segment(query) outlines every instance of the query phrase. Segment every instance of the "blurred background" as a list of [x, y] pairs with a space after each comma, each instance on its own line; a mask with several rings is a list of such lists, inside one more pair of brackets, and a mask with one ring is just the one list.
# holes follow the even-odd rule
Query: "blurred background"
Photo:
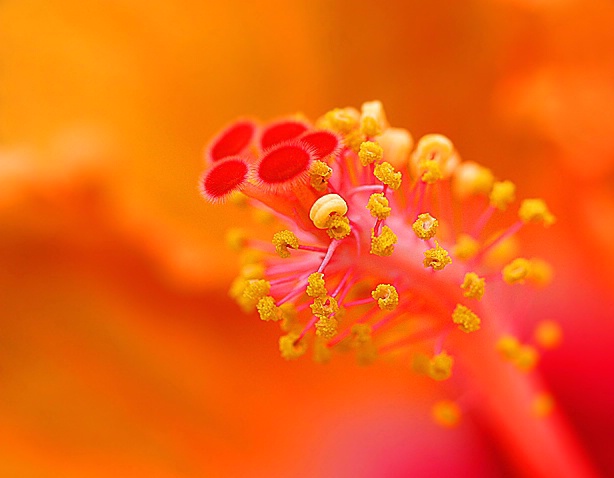
[[528, 314], [561, 320], [565, 334], [564, 347], [545, 356], [540, 369], [588, 455], [603, 475], [614, 474], [611, 364], [614, 339], [614, 246], [614, 3], [608, 0], [329, 1], [63, 0], [3, 0], [0, 13], [0, 477], [286, 477], [519, 476], [509, 465], [509, 452], [493, 443], [484, 427], [470, 421], [451, 431], [438, 429], [429, 419], [429, 408], [438, 388], [414, 383], [409, 369], [381, 364], [366, 369], [342, 362], [323, 367], [306, 360], [286, 364], [277, 352], [278, 330], [239, 312], [226, 293], [236, 268], [234, 254], [224, 246], [224, 230], [246, 218], [230, 206], [212, 207], [199, 198], [196, 184], [203, 167], [203, 145], [225, 124], [242, 115], [270, 119], [300, 111], [313, 119], [333, 107], [356, 106], [372, 98], [383, 101], [391, 124], [409, 129], [415, 137], [434, 131], [451, 137], [464, 159], [480, 161], [501, 177], [516, 181], [520, 197], [544, 196], [559, 219], [555, 227], [532, 238], [526, 254], [539, 253], [556, 265], [556, 280]]

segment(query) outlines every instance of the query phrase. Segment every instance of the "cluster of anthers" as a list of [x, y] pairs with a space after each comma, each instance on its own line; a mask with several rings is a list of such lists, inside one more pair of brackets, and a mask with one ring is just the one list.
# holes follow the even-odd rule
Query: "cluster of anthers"
[[[206, 149], [207, 168], [200, 181], [202, 195], [212, 203], [224, 200], [255, 206], [262, 217], [272, 217], [280, 227], [269, 242], [255, 239], [240, 230], [229, 231], [229, 242], [242, 251], [242, 270], [229, 292], [246, 312], [257, 310], [262, 320], [278, 322], [283, 332], [278, 344], [284, 359], [296, 359], [311, 349], [316, 362], [327, 362], [335, 352], [353, 351], [362, 365], [388, 354], [401, 355], [417, 371], [439, 381], [451, 377], [455, 352], [443, 349], [449, 334], [478, 334], [483, 321], [496, 304], [502, 287], [526, 283], [540, 285], [548, 283], [552, 270], [540, 259], [515, 257], [515, 234], [528, 223], [552, 224], [555, 220], [542, 199], [526, 199], [520, 202], [515, 219], [510, 217], [510, 207], [515, 201], [515, 186], [511, 181], [497, 181], [490, 170], [474, 162], [462, 160], [449, 139], [439, 134], [424, 135], [415, 145], [409, 131], [389, 126], [380, 101], [363, 103], [361, 111], [353, 108], [333, 109], [313, 124], [298, 116], [262, 125], [250, 120], [239, 120], [219, 133]], [[554, 322], [540, 323], [533, 339], [522, 344], [512, 331], [501, 335], [496, 346], [502, 360], [509, 361], [523, 371], [532, 370], [538, 358], [538, 346], [549, 348], [560, 342], [560, 330]], [[453, 426], [461, 411], [454, 402], [444, 400], [434, 405], [434, 417], [441, 425]], [[499, 228], [501, 218], [508, 220], [509, 228]]]

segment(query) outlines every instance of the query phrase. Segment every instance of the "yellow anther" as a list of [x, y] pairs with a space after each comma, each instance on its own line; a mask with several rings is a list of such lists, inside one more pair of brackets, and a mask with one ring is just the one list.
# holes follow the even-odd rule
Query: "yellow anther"
[[367, 324], [359, 323], [355, 323], [357, 324], [352, 325], [351, 330], [353, 339], [356, 344], [360, 344], [369, 342], [372, 340], [371, 333], [372, 332], [371, 327]]
[[412, 172], [418, 177], [426, 182], [431, 183], [441, 178], [448, 178], [458, 163], [458, 156], [455, 154], [452, 142], [445, 136], [438, 134], [429, 134], [422, 137], [418, 142], [412, 156]]
[[361, 133], [361, 131], [357, 129], [348, 133], [344, 136], [343, 141], [345, 146], [353, 151], [358, 154], [360, 150], [361, 145], [366, 139], [365, 135]]
[[279, 309], [281, 313], [282, 320], [280, 325], [283, 331], [288, 332], [295, 331], [298, 329], [300, 330], [301, 326], [298, 321], [298, 313], [295, 306], [291, 302], [287, 302], [279, 306]]
[[490, 170], [474, 162], [468, 161], [462, 163], [455, 169], [452, 184], [454, 194], [461, 200], [473, 195], [484, 195], [489, 194], [493, 186], [494, 180], [494, 176]]
[[478, 316], [468, 308], [458, 303], [455, 309], [452, 314], [453, 322], [458, 325], [460, 330], [464, 332], [468, 333], [476, 331], [480, 329], [480, 320]]
[[282, 357], [287, 360], [294, 360], [305, 354], [307, 347], [306, 341], [297, 341], [300, 336], [299, 332], [291, 332], [286, 335], [282, 336], [279, 340], [279, 347]]
[[507, 209], [507, 206], [515, 200], [515, 191], [516, 189], [515, 184], [508, 180], [497, 182], [494, 183], [489, 197], [491, 206], [501, 210]]
[[551, 226], [556, 220], [555, 216], [549, 211], [545, 202], [541, 199], [524, 199], [521, 204], [518, 213], [521, 220], [526, 223], [541, 223], [545, 226]]
[[335, 315], [339, 310], [338, 304], [336, 298], [329, 296], [324, 297], [315, 297], [314, 302], [310, 305], [313, 315], [321, 319], [330, 317]]
[[434, 270], [439, 271], [444, 269], [448, 265], [453, 262], [449, 256], [448, 251], [441, 247], [436, 241], [436, 247], [428, 250], [424, 252], [425, 258], [423, 262], [424, 267], [430, 267]]
[[459, 424], [462, 412], [459, 406], [451, 400], [440, 400], [433, 405], [432, 413], [433, 420], [439, 425], [446, 428], [454, 428]]
[[469, 272], [465, 274], [463, 282], [460, 287], [466, 291], [463, 293], [464, 297], [480, 300], [483, 296], [485, 289], [485, 279], [479, 277], [475, 272]]
[[451, 377], [454, 359], [444, 351], [436, 355], [430, 359], [429, 363], [428, 372], [428, 376], [433, 379], [439, 381], [445, 380]]
[[375, 177], [383, 183], [387, 185], [392, 189], [395, 190], [399, 188], [401, 184], [402, 176], [401, 172], [396, 172], [394, 168], [390, 163], [386, 162], [381, 163], [376, 165], [374, 171]]
[[352, 335], [352, 343], [356, 351], [356, 357], [359, 365], [364, 366], [372, 364], [377, 359], [377, 349], [372, 340], [372, 331], [370, 326], [366, 324], [362, 324], [354, 324], [351, 329]]
[[424, 182], [428, 184], [433, 184], [438, 180], [442, 179], [443, 175], [440, 164], [437, 160], [429, 160], [422, 162], [419, 166], [419, 171], [420, 179]]
[[265, 272], [265, 266], [261, 263], [254, 263], [250, 264], [247, 264], [242, 267], [240, 272], [241, 276], [247, 279], [263, 279]]
[[430, 363], [430, 357], [422, 353], [416, 353], [412, 358], [412, 365], [413, 369], [416, 373], [421, 374], [427, 375], [429, 371]]
[[524, 258], [517, 258], [503, 268], [502, 273], [503, 279], [507, 284], [523, 283], [529, 274], [531, 269], [531, 265], [530, 261]]
[[366, 207], [370, 212], [372, 216], [378, 219], [382, 220], [387, 218], [391, 213], [391, 209], [389, 206], [389, 202], [383, 193], [373, 193], [370, 197]]
[[373, 299], [377, 300], [380, 309], [389, 311], [394, 310], [397, 306], [399, 302], [399, 296], [397, 291], [395, 287], [389, 284], [379, 284], [372, 292]]
[[319, 272], [315, 272], [310, 274], [308, 278], [308, 285], [306, 289], [307, 295], [313, 298], [320, 297], [318, 298], [323, 298], [327, 296], [328, 292], [325, 287], [324, 274]]
[[325, 339], [330, 339], [337, 335], [338, 331], [338, 323], [337, 319], [333, 316], [329, 317], [320, 317], [315, 325], [316, 329], [316, 335]]
[[317, 122], [316, 127], [321, 128], [330, 129], [339, 133], [346, 134], [358, 126], [360, 118], [360, 113], [354, 108], [336, 108], [328, 112]]
[[532, 346], [528, 345], [522, 345], [519, 350], [513, 361], [517, 368], [525, 372], [532, 371], [530, 370], [534, 369], [539, 359], [539, 354], [537, 350]]
[[244, 249], [239, 256], [239, 260], [242, 265], [261, 263], [263, 258], [263, 254], [260, 250], [254, 249]]
[[549, 285], [551, 283], [553, 275], [553, 269], [551, 265], [545, 261], [540, 259], [531, 259], [530, 264], [529, 273], [526, 279], [537, 286], [542, 287]]
[[346, 202], [342, 197], [337, 194], [326, 194], [315, 201], [311, 208], [309, 215], [315, 226], [320, 229], [327, 229], [329, 219], [332, 214], [343, 216], [347, 213], [348, 207]]
[[520, 342], [514, 336], [510, 335], [504, 335], [497, 341], [496, 348], [503, 358], [509, 361], [513, 361], [517, 357], [520, 350], [521, 346]]
[[268, 210], [263, 209], [259, 208], [252, 208], [252, 216], [255, 222], [266, 225], [273, 223], [275, 219], [275, 215]]
[[417, 216], [417, 220], [413, 223], [412, 228], [416, 235], [421, 239], [425, 240], [430, 239], [436, 235], [437, 229], [439, 225], [438, 221], [428, 213], [424, 213]]
[[327, 187], [328, 181], [332, 175], [333, 170], [328, 165], [328, 164], [320, 160], [315, 160], [309, 170], [310, 178], [310, 183], [313, 188], [317, 191], [324, 191]]
[[270, 291], [270, 284], [268, 281], [261, 279], [255, 280], [248, 280], [246, 285], [241, 295], [238, 299], [239, 304], [245, 311], [252, 311], [256, 306], [260, 299], [268, 295]]
[[363, 166], [367, 166], [375, 162], [379, 162], [383, 156], [383, 148], [376, 142], [370, 141], [366, 141], [361, 143], [358, 155], [360, 161]]
[[418, 162], [430, 160], [437, 160], [443, 165], [451, 156], [454, 150], [452, 142], [445, 136], [438, 134], [427, 134], [420, 138], [417, 144], [414, 152], [415, 160]]
[[370, 101], [362, 104], [361, 110], [360, 127], [361, 133], [368, 137], [373, 137], [382, 133], [387, 128], [387, 123], [382, 103], [379, 101]]
[[[513, 260], [519, 253], [521, 248], [517, 237], [511, 236], [498, 243], [493, 247], [489, 249], [487, 253], [484, 257], [484, 264], [493, 269], [500, 269], [505, 265]], [[487, 244], [494, 237], [498, 237], [495, 235], [486, 240]]]
[[543, 418], [549, 416], [552, 412], [554, 408], [555, 404], [554, 398], [549, 393], [542, 392], [537, 395], [532, 402], [531, 406], [531, 410], [534, 416], [539, 418]]
[[327, 232], [328, 236], [332, 239], [340, 240], [346, 237], [351, 233], [351, 229], [349, 220], [346, 216], [333, 215], [328, 218], [327, 224]]
[[238, 276], [232, 282], [228, 293], [230, 297], [238, 301], [241, 296], [242, 296], [243, 292], [247, 286], [249, 281], [243, 276]]
[[248, 203], [248, 196], [247, 196], [243, 193], [239, 191], [233, 191], [229, 196], [228, 201], [237, 206], [242, 207], [246, 206]]
[[456, 257], [463, 261], [468, 260], [472, 258], [478, 253], [479, 249], [479, 242], [470, 236], [466, 234], [461, 234], [458, 238], [457, 242], [453, 249], [453, 252]]
[[370, 253], [375, 255], [382, 256], [390, 256], [394, 251], [394, 245], [397, 242], [398, 238], [388, 226], [384, 226], [379, 236], [375, 236], [374, 230], [372, 228], [371, 235], [371, 248]]
[[289, 254], [288, 248], [297, 249], [299, 245], [299, 241], [296, 235], [292, 232], [288, 230], [283, 230], [274, 234], [272, 242], [278, 255], [282, 258], [286, 258], [290, 257], [290, 252]]
[[561, 344], [563, 336], [562, 329], [558, 323], [550, 320], [544, 320], [539, 323], [536, 328], [534, 334], [535, 342], [544, 349], [552, 349], [557, 347]]
[[382, 147], [386, 158], [396, 169], [400, 169], [406, 167], [409, 161], [410, 154], [413, 144], [413, 139], [411, 135], [407, 130], [399, 128], [387, 128], [381, 135], [377, 137], [377, 140]]
[[256, 306], [261, 319], [265, 321], [277, 321], [282, 319], [282, 313], [280, 309], [276, 306], [275, 301], [272, 296], [265, 296], [259, 300]]
[[240, 251], [246, 247], [247, 241], [247, 236], [244, 230], [239, 228], [231, 228], [226, 233], [226, 242], [230, 248], [236, 251]]
[[332, 356], [332, 352], [330, 348], [326, 346], [326, 341], [320, 338], [317, 338], [314, 343], [314, 347], [313, 360], [318, 363], [325, 364], [330, 362]]

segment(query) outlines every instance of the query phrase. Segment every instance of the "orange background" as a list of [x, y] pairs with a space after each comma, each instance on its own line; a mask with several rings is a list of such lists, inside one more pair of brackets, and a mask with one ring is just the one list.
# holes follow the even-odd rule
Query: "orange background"
[[[487, 476], [505, 465], [474, 426], [443, 434], [425, 418], [435, 388], [425, 385], [414, 390], [408, 370], [381, 365], [365, 370], [344, 362], [323, 368], [307, 362], [285, 364], [276, 351], [277, 330], [241, 314], [226, 296], [235, 257], [223, 244], [224, 229], [245, 218], [229, 206], [211, 207], [197, 195], [204, 143], [224, 124], [244, 114], [269, 119], [300, 111], [313, 118], [331, 108], [381, 99], [391, 124], [408, 128], [416, 137], [433, 131], [449, 135], [465, 159], [477, 160], [492, 168], [497, 176], [517, 182], [520, 196], [543, 195], [559, 218], [557, 228], [542, 234], [530, 251], [541, 250], [556, 264], [560, 281], [549, 301], [574, 291], [571, 305], [598, 304], [603, 317], [589, 327], [588, 337], [603, 338], [595, 345], [598, 357], [612, 336], [611, 310], [614, 218], [613, 179], [614, 165], [614, 4], [606, 0], [374, 2], [330, 1], [80, 1], [5, 0], [0, 7], [0, 476], [328, 476], [392, 476], [410, 468], [418, 476], [429, 476], [428, 462], [439, 459], [440, 473], [466, 470]], [[590, 447], [596, 441], [588, 428], [583, 435]]]

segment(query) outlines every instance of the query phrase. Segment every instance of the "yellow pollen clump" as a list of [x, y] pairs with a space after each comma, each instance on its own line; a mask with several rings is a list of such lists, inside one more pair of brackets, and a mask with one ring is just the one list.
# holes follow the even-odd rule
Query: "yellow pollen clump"
[[519, 209], [518, 214], [521, 220], [526, 223], [542, 223], [545, 227], [552, 225], [556, 220], [555, 216], [551, 214], [545, 202], [541, 199], [526, 199], [523, 200]]
[[511, 181], [507, 180], [505, 181], [495, 182], [490, 193], [490, 205], [500, 210], [505, 210], [509, 204], [511, 204], [515, 199], [515, 191], [516, 187]]
[[344, 216], [347, 212], [348, 208], [346, 201], [342, 197], [337, 194], [326, 194], [315, 201], [310, 210], [309, 217], [316, 227], [320, 229], [327, 229], [329, 220], [332, 215]]
[[447, 251], [443, 248], [436, 242], [436, 247], [428, 250], [424, 252], [425, 258], [423, 262], [424, 267], [430, 267], [434, 270], [439, 271], [444, 269], [448, 265], [452, 263], [452, 261]]
[[287, 302], [279, 306], [279, 308], [282, 318], [281, 324], [280, 325], [282, 330], [286, 332], [295, 331], [300, 328], [300, 324], [298, 322], [298, 312], [295, 306], [291, 302]]
[[518, 283], [522, 284], [530, 273], [531, 265], [530, 261], [524, 258], [517, 258], [503, 268], [502, 273], [504, 281], [509, 284], [513, 284]]
[[317, 122], [316, 126], [320, 128], [330, 129], [337, 132], [345, 134], [348, 133], [358, 126], [360, 114], [355, 108], [347, 107], [349, 108], [336, 108], [328, 112]]
[[455, 170], [452, 185], [454, 194], [461, 200], [473, 195], [481, 195], [489, 194], [493, 186], [494, 180], [494, 175], [489, 169], [482, 166], [477, 163], [470, 161], [461, 163]]
[[317, 191], [323, 191], [326, 189], [328, 182], [332, 175], [333, 170], [328, 165], [328, 164], [320, 160], [315, 160], [309, 170], [310, 180], [311, 186]]
[[520, 342], [514, 336], [510, 335], [505, 335], [499, 339], [496, 345], [496, 349], [501, 355], [505, 359], [511, 361], [517, 356], [520, 350], [521, 346]]
[[399, 296], [397, 291], [395, 287], [389, 284], [379, 284], [376, 289], [372, 291], [372, 295], [373, 299], [377, 300], [380, 309], [389, 311], [394, 310], [397, 306], [399, 302]]
[[238, 301], [246, 287], [249, 281], [243, 276], [238, 276], [232, 282], [228, 293], [230, 297]]
[[530, 371], [534, 369], [539, 359], [539, 354], [537, 350], [532, 346], [528, 345], [522, 345], [519, 350], [516, 356], [514, 357], [513, 362], [519, 370], [526, 372]]
[[425, 240], [430, 239], [436, 235], [437, 229], [439, 225], [438, 221], [428, 213], [423, 213], [418, 216], [417, 220], [413, 223], [412, 228], [416, 235], [421, 239]]
[[442, 179], [443, 175], [440, 164], [437, 160], [427, 160], [422, 162], [421, 162], [419, 167], [420, 171], [420, 179], [424, 182], [428, 184], [433, 184], [438, 180]]
[[252, 311], [256, 306], [260, 299], [268, 295], [270, 291], [270, 284], [268, 281], [261, 279], [255, 280], [248, 280], [238, 300], [239, 305], [246, 311]]
[[318, 321], [315, 325], [316, 329], [316, 335], [325, 339], [331, 339], [337, 334], [338, 330], [338, 320], [333, 316], [331, 317], [320, 317]]
[[256, 249], [245, 249], [239, 257], [240, 262], [242, 265], [258, 263], [262, 261], [263, 257], [263, 253]]
[[563, 336], [562, 330], [559, 324], [550, 320], [546, 320], [540, 322], [537, 326], [534, 333], [534, 339], [538, 345], [545, 349], [552, 349], [557, 347], [561, 344]]
[[367, 166], [375, 162], [379, 162], [383, 156], [383, 148], [376, 142], [370, 141], [366, 141], [361, 143], [358, 155], [360, 161], [363, 166]]
[[252, 216], [254, 220], [258, 223], [266, 225], [273, 223], [275, 219], [275, 215], [269, 211], [264, 209], [257, 208], [253, 208], [252, 211]]
[[551, 283], [553, 275], [553, 269], [551, 265], [547, 262], [543, 260], [539, 259], [531, 259], [530, 262], [529, 274], [527, 276], [527, 280], [537, 286], [542, 287], [549, 285]]
[[256, 306], [261, 319], [265, 321], [277, 321], [282, 319], [282, 314], [280, 309], [276, 306], [275, 301], [272, 296], [265, 296], [259, 300]]
[[243, 229], [235, 228], [230, 228], [226, 233], [226, 242], [231, 249], [236, 251], [240, 251], [246, 247], [247, 241], [247, 235]]
[[476, 331], [480, 329], [480, 320], [478, 316], [468, 308], [458, 303], [455, 309], [452, 314], [453, 322], [458, 325], [460, 330], [464, 332], [468, 333]]
[[356, 343], [365, 343], [371, 341], [372, 337], [371, 336], [371, 327], [367, 324], [361, 323], [357, 323], [352, 326], [351, 330], [353, 338]]
[[402, 178], [402, 174], [400, 172], [396, 172], [394, 168], [389, 162], [383, 162], [375, 166], [374, 172], [374, 176], [383, 183], [389, 186], [391, 189], [396, 190], [400, 187]]
[[456, 257], [463, 261], [468, 260], [472, 258], [478, 253], [479, 249], [479, 242], [470, 236], [466, 234], [461, 234], [458, 238], [457, 242], [453, 249], [453, 252]]
[[330, 348], [326, 346], [326, 341], [318, 336], [314, 343], [313, 360], [317, 363], [321, 364], [325, 364], [329, 363], [332, 357], [332, 352]]
[[379, 101], [370, 101], [362, 104], [361, 108], [360, 129], [361, 133], [368, 137], [373, 137], [379, 135], [387, 127], [387, 123], [382, 103]]
[[469, 272], [465, 274], [463, 282], [460, 287], [466, 291], [463, 293], [464, 297], [480, 300], [483, 296], [485, 289], [485, 279], [479, 277], [475, 272]]
[[345, 146], [353, 151], [357, 154], [359, 153], [360, 147], [365, 140], [365, 135], [361, 133], [361, 131], [357, 129], [346, 134], [343, 139]]
[[351, 233], [351, 229], [348, 217], [336, 215], [329, 216], [327, 223], [327, 233], [331, 239], [339, 240], [345, 238]]
[[388, 226], [383, 226], [380, 236], [376, 236], [374, 231], [372, 228], [371, 237], [371, 246], [370, 253], [375, 255], [382, 256], [390, 256], [394, 251], [394, 246], [398, 239], [396, 235]]
[[543, 392], [536, 396], [532, 402], [531, 406], [531, 410], [534, 416], [539, 418], [543, 418], [549, 416], [552, 412], [554, 408], [555, 404], [554, 399], [550, 394]]
[[265, 266], [261, 263], [253, 263], [244, 265], [241, 269], [240, 275], [246, 279], [262, 279], [265, 274]]
[[356, 351], [356, 357], [359, 365], [364, 366], [369, 365], [375, 361], [377, 357], [377, 349], [372, 340], [372, 330], [370, 326], [366, 324], [358, 323], [353, 325], [351, 329], [352, 337], [352, 343]]
[[327, 296], [328, 292], [325, 287], [324, 274], [319, 272], [315, 272], [310, 274], [308, 278], [308, 285], [306, 289], [307, 295], [313, 298], [320, 297], [318, 298], [323, 298]]
[[321, 319], [330, 317], [335, 315], [339, 310], [338, 304], [336, 298], [329, 296], [324, 297], [315, 297], [314, 302], [310, 305], [313, 315]]
[[450, 378], [454, 361], [453, 358], [444, 351], [436, 355], [430, 359], [427, 373], [429, 377], [435, 380], [440, 381]]
[[292, 232], [288, 230], [283, 230], [274, 234], [272, 242], [278, 255], [282, 258], [286, 258], [290, 257], [290, 252], [289, 254], [288, 248], [297, 249], [299, 245], [299, 241], [296, 235]]
[[307, 348], [307, 344], [303, 341], [296, 342], [300, 335], [298, 332], [291, 332], [286, 335], [279, 338], [279, 347], [282, 357], [287, 360], [294, 360], [305, 354]]
[[453, 428], [459, 424], [461, 417], [461, 409], [457, 404], [449, 400], [440, 400], [433, 405], [432, 414], [433, 419], [437, 424], [446, 428]]
[[366, 207], [370, 212], [372, 216], [376, 218], [381, 220], [385, 219], [390, 216], [391, 212], [391, 208], [389, 206], [389, 202], [383, 193], [373, 193], [370, 197]]

